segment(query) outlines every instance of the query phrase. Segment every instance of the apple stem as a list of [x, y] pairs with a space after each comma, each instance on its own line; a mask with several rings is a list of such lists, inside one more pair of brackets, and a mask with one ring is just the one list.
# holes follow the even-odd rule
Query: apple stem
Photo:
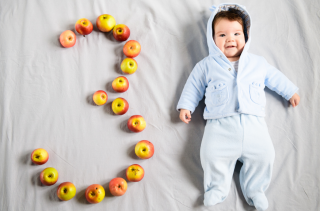
[[85, 37], [85, 35], [82, 36]]

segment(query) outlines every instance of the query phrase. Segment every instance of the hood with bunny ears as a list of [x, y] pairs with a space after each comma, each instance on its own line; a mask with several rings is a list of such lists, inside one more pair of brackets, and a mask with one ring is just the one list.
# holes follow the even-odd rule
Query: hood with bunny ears
[[211, 13], [212, 12], [207, 24], [207, 42], [209, 50], [209, 54], [212, 55], [224, 55], [221, 51], [216, 45], [213, 39], [213, 36], [212, 23], [216, 14], [221, 11], [227, 11], [231, 10], [236, 12], [237, 13], [242, 17], [244, 25], [244, 29], [245, 39], [246, 43], [242, 53], [241, 56], [246, 54], [251, 40], [250, 37], [250, 33], [251, 21], [249, 13], [246, 10], [244, 6], [238, 4], [224, 3], [226, 4], [221, 4], [216, 7], [217, 6], [212, 6], [210, 9]]

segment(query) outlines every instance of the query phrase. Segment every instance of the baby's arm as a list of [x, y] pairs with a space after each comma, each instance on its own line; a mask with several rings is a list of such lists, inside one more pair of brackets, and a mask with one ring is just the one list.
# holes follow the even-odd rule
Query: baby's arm
[[292, 106], [294, 107], [298, 105], [300, 101], [300, 96], [296, 93], [289, 99], [291, 100], [289, 100]]
[[205, 73], [202, 69], [199, 63], [194, 67], [194, 68], [188, 78], [183, 90], [176, 108], [180, 113], [179, 118], [184, 122], [188, 124], [190, 122], [191, 118], [191, 113], [193, 113], [199, 102], [203, 97], [207, 86], [206, 77]]
[[268, 67], [267, 69], [267, 73], [265, 79], [265, 83], [268, 88], [276, 92], [284, 98], [289, 101], [293, 107], [297, 106], [299, 104], [300, 98], [298, 94], [296, 92], [298, 91], [298, 87], [293, 84], [283, 73], [276, 68], [271, 65], [267, 63]]
[[180, 116], [179, 116], [181, 120], [182, 121], [188, 124], [191, 120], [191, 112], [189, 110], [185, 109], [180, 109]]

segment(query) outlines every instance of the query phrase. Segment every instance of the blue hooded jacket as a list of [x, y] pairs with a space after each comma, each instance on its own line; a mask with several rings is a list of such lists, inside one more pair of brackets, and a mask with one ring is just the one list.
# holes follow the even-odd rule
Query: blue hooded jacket
[[[282, 73], [277, 69], [269, 64], [264, 58], [247, 52], [250, 45], [250, 29], [251, 25], [250, 16], [243, 6], [236, 4], [221, 4], [217, 7], [213, 6], [210, 9], [212, 13], [207, 24], [207, 42], [209, 49], [209, 55], [196, 64], [189, 77], [185, 85], [177, 106], [177, 110], [186, 109], [193, 113], [199, 102], [205, 94], [205, 102], [206, 106], [204, 110], [204, 119], [215, 119], [235, 115], [242, 113], [260, 116], [265, 116], [264, 110], [266, 102], [264, 88], [266, 86], [288, 100], [297, 92], [298, 88]], [[238, 72], [236, 72], [233, 66], [222, 52], [216, 45], [213, 39], [212, 32], [212, 22], [216, 14], [221, 11], [231, 9], [235, 9], [240, 13], [245, 24], [245, 35], [246, 43], [239, 60]]]

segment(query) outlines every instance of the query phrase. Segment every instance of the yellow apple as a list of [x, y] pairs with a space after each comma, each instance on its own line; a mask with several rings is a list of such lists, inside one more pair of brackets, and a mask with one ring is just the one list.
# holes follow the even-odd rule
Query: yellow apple
[[134, 115], [130, 117], [127, 123], [128, 129], [134, 132], [140, 132], [144, 130], [146, 126], [146, 122], [142, 116], [140, 115]]
[[87, 200], [89, 203], [93, 203], [95, 204], [100, 202], [104, 199], [105, 195], [105, 191], [103, 187], [101, 185], [97, 184], [93, 184], [86, 188], [85, 196]]
[[112, 103], [112, 109], [114, 113], [118, 115], [122, 115], [126, 113], [127, 112], [129, 107], [129, 103], [123, 98], [119, 98], [115, 99]]
[[58, 176], [58, 171], [56, 169], [52, 167], [49, 167], [45, 169], [40, 173], [40, 179], [42, 183], [43, 184], [47, 186], [50, 186], [55, 184], [58, 180], [59, 174]]
[[76, 188], [73, 183], [69, 182], [65, 182], [63, 183], [62, 183], [58, 186], [57, 193], [58, 198], [63, 201], [67, 201], [71, 199], [75, 196], [76, 192]]
[[105, 14], [101, 15], [97, 18], [96, 23], [97, 26], [100, 31], [104, 32], [108, 32], [112, 30], [116, 24], [116, 22], [113, 16], [112, 16], [108, 14]]
[[126, 171], [126, 176], [129, 181], [134, 182], [138, 182], [143, 179], [144, 175], [144, 170], [141, 166], [137, 164], [132, 164], [134, 165], [129, 166]]
[[49, 156], [48, 152], [45, 149], [41, 148], [37, 148], [39, 149], [35, 149], [31, 154], [31, 158], [32, 162], [38, 165], [40, 165], [44, 164], [48, 161], [49, 157]]
[[103, 105], [107, 102], [108, 96], [106, 92], [102, 90], [99, 90], [95, 92], [93, 96], [93, 100], [96, 105], [101, 106], [99, 105]]
[[142, 140], [137, 143], [135, 147], [135, 153], [139, 158], [144, 159], [148, 159], [152, 157], [154, 153], [154, 146], [151, 142], [146, 140]]
[[138, 66], [137, 62], [134, 59], [130, 58], [126, 58], [122, 61], [121, 65], [121, 69], [124, 73], [128, 74], [132, 74], [137, 70]]
[[112, 88], [117, 92], [122, 93], [128, 90], [129, 86], [129, 82], [127, 78], [123, 76], [121, 76], [114, 79], [114, 81], [112, 83]]

